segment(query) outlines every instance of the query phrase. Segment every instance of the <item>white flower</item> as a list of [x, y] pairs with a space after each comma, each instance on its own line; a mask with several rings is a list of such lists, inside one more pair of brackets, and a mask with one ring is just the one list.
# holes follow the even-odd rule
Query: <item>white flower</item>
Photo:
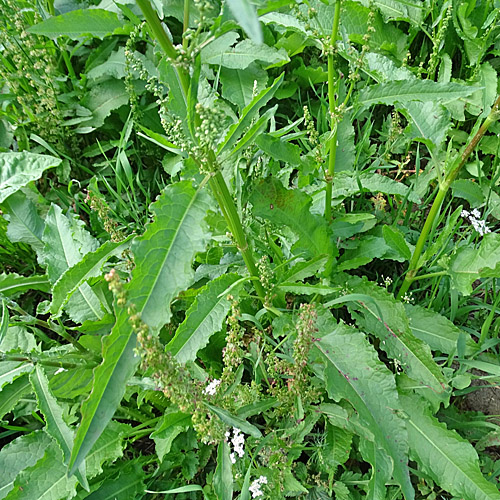
[[461, 217], [466, 218], [468, 218], [470, 214], [467, 210], [462, 210], [461, 215]]
[[252, 498], [257, 498], [255, 497], [263, 496], [263, 491], [262, 493], [261, 487], [263, 484], [267, 484], [267, 482], [268, 482], [266, 477], [261, 475], [259, 478], [253, 481], [249, 488], [249, 490], [252, 494]]
[[213, 380], [213, 381], [209, 383], [205, 389], [203, 391], [204, 394], [215, 395], [217, 387], [221, 382], [220, 380], [216, 379]]
[[471, 213], [465, 210], [462, 210], [461, 215], [462, 217], [467, 218], [476, 231], [482, 236], [486, 234], [491, 232], [491, 231], [486, 224], [486, 221], [480, 219], [481, 215], [480, 211], [477, 209], [473, 209]]
[[475, 218], [479, 219], [481, 216], [481, 214], [478, 209], [473, 209], [471, 213], [471, 215]]
[[[230, 459], [233, 464], [236, 462], [236, 456], [237, 454], [240, 458], [244, 456], [244, 448], [245, 438], [242, 432], [237, 428], [233, 427], [233, 436], [231, 440], [233, 447], [233, 452], [230, 453]], [[225, 432], [226, 441], [228, 441], [230, 437], [230, 431]]]

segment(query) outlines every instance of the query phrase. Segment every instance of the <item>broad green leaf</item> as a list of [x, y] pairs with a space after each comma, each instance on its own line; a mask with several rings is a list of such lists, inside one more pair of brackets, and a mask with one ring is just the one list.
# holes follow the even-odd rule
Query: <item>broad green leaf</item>
[[[60, 207], [53, 204], [47, 214], [43, 240], [45, 244], [42, 258], [47, 268], [47, 272], [50, 282], [55, 283], [64, 272], [79, 262], [85, 254], [96, 249], [97, 243], [83, 227], [82, 223], [73, 217], [64, 216]], [[81, 283], [67, 303], [66, 308], [68, 313], [75, 322], [80, 323], [86, 320], [96, 320], [102, 318], [104, 314], [100, 300], [87, 283]]]
[[8, 197], [4, 204], [7, 210], [5, 217], [9, 222], [7, 229], [7, 235], [11, 242], [20, 242], [29, 244], [39, 254], [43, 249], [44, 244], [42, 240], [44, 228], [44, 223], [38, 213], [34, 204], [21, 190]]
[[75, 477], [68, 478], [66, 472], [66, 466], [63, 464], [61, 451], [55, 442], [51, 442], [45, 449], [45, 454], [36, 464], [21, 471], [15, 479], [13, 488], [7, 496], [5, 500], [25, 500], [29, 499], [46, 500], [52, 500], [71, 499], [76, 493], [76, 487], [77, 481]]
[[411, 330], [415, 336], [429, 345], [432, 350], [436, 350], [448, 354], [456, 353], [458, 340], [460, 335], [465, 336], [466, 341], [465, 355], [470, 356], [477, 351], [478, 346], [468, 333], [454, 325], [450, 320], [432, 310], [417, 305], [405, 304], [404, 306], [408, 317]]
[[[235, 274], [227, 274], [209, 282], [198, 294], [195, 300], [186, 312], [185, 320], [179, 326], [174, 337], [166, 347], [176, 358], [180, 362], [194, 361], [199, 350], [206, 346], [211, 336], [220, 330], [231, 305], [227, 298], [226, 290], [241, 277]], [[237, 297], [237, 290], [231, 288], [231, 294]]]
[[[429, 346], [412, 334], [403, 304], [397, 300], [384, 289], [364, 279], [353, 277], [349, 281], [348, 286], [353, 288], [357, 293], [365, 294], [371, 297], [377, 305], [377, 310], [372, 303], [360, 302], [349, 307], [356, 320], [364, 330], [377, 336], [381, 341], [380, 346], [389, 356], [393, 358], [410, 377], [427, 389], [424, 394], [437, 408], [441, 401], [446, 401], [449, 397], [447, 384], [439, 366], [434, 361]], [[360, 316], [353, 311], [360, 311]]]
[[29, 394], [32, 390], [28, 375], [27, 374], [17, 378], [11, 383], [3, 386], [0, 392], [0, 420], [15, 407], [19, 400]]
[[399, 195], [403, 197], [408, 196], [409, 200], [417, 203], [421, 202], [420, 198], [407, 186], [388, 177], [374, 173], [362, 173], [360, 174], [348, 172], [340, 172], [335, 176], [336, 180], [333, 187], [332, 197], [342, 199], [348, 196], [366, 191], [374, 193], [380, 192], [386, 194]]
[[[41, 366], [37, 365], [30, 376], [30, 380], [34, 389], [37, 400], [39, 409], [45, 417], [47, 433], [52, 437], [59, 446], [63, 454], [63, 461], [66, 466], [69, 461], [73, 444], [73, 432], [63, 418], [63, 411], [56, 399], [51, 393], [49, 387], [48, 380]], [[85, 467], [85, 462], [82, 462], [75, 474], [81, 485], [88, 491], [89, 487], [86, 476]]]
[[255, 142], [262, 150], [275, 160], [279, 160], [291, 165], [299, 165], [301, 161], [300, 153], [301, 151], [299, 147], [293, 144], [291, 144], [269, 134], [261, 134]]
[[299, 262], [289, 269], [285, 274], [283, 278], [286, 282], [293, 283], [314, 275], [317, 273], [322, 271], [328, 260], [328, 256], [323, 255], [322, 257], [321, 255], [307, 261]]
[[465, 199], [470, 205], [473, 208], [479, 207], [483, 204], [485, 200], [484, 195], [480, 186], [475, 182], [469, 179], [456, 179], [451, 185], [452, 192], [454, 197]]
[[[60, 312], [62, 308], [75, 290], [90, 278], [99, 276], [101, 272], [103, 264], [114, 256], [120, 255], [123, 251], [127, 249], [133, 236], [132, 235], [122, 242], [116, 242], [108, 241], [96, 250], [85, 254], [81, 260], [65, 271], [55, 283], [53, 289], [53, 296], [51, 306], [51, 312], [57, 316]], [[2, 284], [0, 280], [0, 292]]]
[[55, 397], [62, 398], [72, 399], [76, 397], [90, 392], [92, 385], [93, 376], [92, 367], [84, 365], [74, 368], [70, 368], [53, 375], [50, 380], [49, 386]]
[[389, 246], [407, 260], [410, 260], [412, 255], [411, 251], [402, 233], [396, 228], [392, 226], [384, 225], [383, 228], [383, 235], [386, 243]]
[[4, 353], [15, 352], [29, 353], [37, 349], [37, 344], [34, 335], [25, 326], [16, 324], [8, 327], [7, 333], [3, 339], [0, 339], [0, 352], [6, 352]]
[[44, 456], [45, 450], [51, 443], [50, 437], [44, 431], [38, 431], [21, 436], [3, 447], [0, 451], [0, 469], [2, 473], [0, 476], [0, 499], [5, 498], [14, 485], [14, 482], [18, 474], [25, 469], [34, 465]]
[[165, 455], [169, 453], [174, 439], [181, 433], [187, 430], [192, 425], [191, 416], [181, 412], [177, 412], [173, 412], [164, 414], [156, 426], [155, 431], [151, 433], [150, 437], [155, 443], [155, 450], [160, 462], [162, 462]]
[[500, 277], [500, 234], [496, 233], [491, 233], [484, 235], [478, 248], [473, 248], [470, 246], [459, 248], [451, 258], [448, 271], [450, 275], [452, 287], [464, 295], [470, 295], [472, 292], [472, 283], [479, 278], [488, 277]]
[[[93, 67], [85, 74], [89, 80], [97, 80], [101, 81], [110, 77], [118, 79], [126, 78], [126, 70], [125, 47], [121, 46], [116, 51], [112, 52], [108, 59], [103, 63]], [[134, 52], [134, 57], [139, 57], [142, 55], [138, 52]]]
[[328, 468], [330, 477], [333, 477], [339, 465], [343, 465], [348, 460], [351, 450], [353, 434], [345, 429], [335, 426], [328, 422], [327, 421], [325, 431], [325, 438], [323, 446], [319, 451], [324, 462]]
[[[191, 285], [194, 275], [192, 260], [197, 252], [203, 251], [209, 235], [203, 220], [209, 207], [208, 196], [201, 188], [195, 189], [190, 181], [183, 181], [166, 187], [160, 197], [151, 207], [155, 217], [142, 236], [135, 239], [133, 247], [136, 266], [127, 287], [129, 301], [134, 304], [143, 321], [153, 328], [159, 328], [170, 320], [170, 301]], [[92, 393], [82, 406], [82, 421], [76, 435], [70, 467], [70, 474], [77, 468], [112, 417], [124, 394], [127, 381], [134, 373], [140, 359], [135, 355], [136, 337], [129, 322], [129, 315], [126, 309], [117, 307], [117, 320], [110, 335], [103, 339], [103, 363], [95, 370]]]
[[296, 254], [303, 254], [308, 257], [316, 257], [320, 255], [328, 255], [330, 259], [327, 268], [331, 265], [333, 258], [338, 255], [338, 251], [333, 241], [333, 236], [324, 218], [317, 215], [313, 215], [310, 211], [312, 200], [308, 195], [296, 189], [287, 189], [276, 179], [264, 179], [258, 183], [250, 198], [254, 208], [254, 214], [272, 222], [277, 225], [289, 227], [294, 233], [298, 235], [298, 239], [292, 247], [292, 251]]
[[401, 402], [405, 411], [408, 415], [406, 422], [411, 457], [416, 461], [420, 469], [434, 480], [439, 486], [458, 498], [482, 500], [493, 500], [500, 499], [500, 494], [496, 485], [486, 480], [481, 473], [477, 454], [471, 444], [454, 431], [447, 429], [445, 425], [432, 416], [424, 402], [415, 396], [400, 396]]
[[378, 500], [386, 497], [387, 493], [386, 483], [390, 480], [392, 474], [393, 466], [391, 459], [383, 449], [376, 446], [376, 444], [372, 442], [364, 440], [360, 440], [360, 452], [365, 460], [372, 465], [371, 476], [368, 486], [368, 490], [366, 496], [367, 500]]
[[208, 45], [206, 49], [201, 52], [203, 64], [210, 64], [232, 69], [245, 69], [252, 63], [257, 61], [269, 65], [282, 65], [290, 60], [285, 49], [278, 50], [265, 44], [257, 44], [250, 39], [246, 39], [238, 43], [234, 46], [223, 51], [215, 51]]
[[278, 78], [276, 78], [271, 86], [263, 90], [256, 96], [252, 100], [243, 110], [238, 122], [233, 124], [229, 129], [224, 140], [219, 147], [217, 153], [221, 154], [226, 151], [231, 151], [239, 138], [247, 129], [251, 124], [253, 119], [261, 107], [265, 105], [274, 95], [276, 91], [283, 81], [285, 74], [281, 74]]
[[279, 404], [277, 398], [271, 397], [245, 405], [237, 410], [237, 417], [245, 419], [253, 415], [262, 414], [267, 410]]
[[422, 139], [431, 150], [435, 147], [438, 149], [445, 139], [449, 130], [452, 125], [450, 113], [442, 105], [437, 102], [429, 101], [424, 102], [414, 101], [406, 101], [402, 107], [396, 106], [398, 110], [402, 112], [408, 120], [410, 125], [406, 131], [412, 139]]
[[379, 8], [386, 20], [390, 19], [401, 20], [401, 19], [409, 21], [416, 26], [420, 26], [428, 10], [428, 4], [425, 2], [413, 2], [405, 0], [404, 1], [398, 0], [375, 0], [372, 4], [366, 0], [361, 0], [362, 4], [368, 7], [372, 7], [375, 6]]
[[[240, 70], [225, 68], [221, 68], [220, 74], [220, 78], [222, 85], [222, 96], [242, 109], [250, 103], [254, 96], [254, 90], [257, 94], [266, 88], [268, 77], [267, 73], [256, 63], [252, 63], [245, 70]], [[254, 89], [254, 82], [258, 83]]]
[[20, 377], [24, 374], [29, 373], [34, 369], [33, 365], [28, 363], [16, 361], [0, 361], [0, 390], [4, 385], [12, 383], [16, 378]]
[[329, 422], [335, 426], [351, 433], [359, 436], [363, 439], [371, 442], [375, 442], [375, 435], [364, 421], [361, 421], [358, 414], [348, 402], [348, 410], [339, 404], [325, 403], [319, 406], [320, 411], [328, 417]]
[[250, 39], [257, 44], [263, 44], [263, 38], [262, 29], [257, 14], [255, 6], [248, 0], [227, 0], [227, 4], [231, 12], [236, 20], [244, 30]]
[[128, 461], [124, 466], [119, 469], [119, 474], [111, 478], [107, 477], [100, 486], [84, 499], [88, 500], [129, 500], [142, 497], [145, 490], [144, 480], [146, 475], [137, 459], [136, 460]]
[[39, 179], [44, 171], [50, 168], [58, 166], [63, 160], [50, 156], [37, 154], [24, 151], [22, 152], [16, 152], [0, 153], [0, 203], [7, 199], [11, 195], [32, 181]]
[[456, 83], [439, 83], [429, 80], [414, 80], [410, 81], [393, 81], [372, 85], [365, 88], [360, 91], [357, 103], [361, 109], [365, 109], [375, 104], [380, 104], [391, 105], [397, 103], [404, 103], [410, 101], [420, 101], [424, 102], [433, 101], [445, 102], [466, 97], [474, 92], [477, 88]]
[[214, 413], [225, 423], [230, 426], [235, 427], [239, 429], [243, 432], [257, 438], [263, 437], [259, 429], [242, 418], [236, 416], [231, 414], [227, 411], [217, 407], [205, 402], [204, 404]]
[[80, 128], [76, 130], [83, 133], [89, 132], [103, 125], [105, 120], [110, 114], [113, 111], [128, 103], [129, 99], [125, 84], [122, 80], [110, 79], [94, 85], [86, 95], [82, 101], [82, 105], [89, 109], [92, 113], [92, 118], [86, 121], [80, 123]]
[[324, 374], [327, 390], [330, 397], [336, 400], [343, 398], [350, 402], [358, 413], [360, 418], [375, 436], [375, 444], [384, 449], [393, 461], [395, 478], [401, 487], [406, 499], [413, 500], [414, 493], [410, 480], [407, 462], [408, 444], [404, 421], [398, 416], [397, 411], [401, 409], [393, 375], [379, 360], [376, 352], [368, 342], [364, 334], [343, 324], [336, 325], [332, 319], [323, 325], [318, 324], [320, 341], [314, 343], [314, 348], [325, 365]]
[[90, 9], [74, 10], [59, 16], [51, 17], [42, 22], [30, 27], [27, 31], [34, 34], [46, 36], [50, 38], [56, 38], [60, 36], [66, 36], [75, 40], [86, 36], [90, 36], [101, 39], [112, 34], [123, 27], [123, 23], [119, 19], [116, 13], [107, 10], [99, 9]]
[[217, 497], [217, 500], [233, 500], [233, 481], [232, 466], [230, 458], [230, 449], [228, 443], [224, 441], [219, 443], [217, 455], [217, 466], [214, 475], [213, 482], [215, 493]]
[[8, 297], [9, 296], [31, 290], [39, 290], [47, 293], [50, 289], [50, 284], [48, 278], [43, 275], [22, 276], [15, 273], [10, 273], [8, 274], [0, 274], [0, 294]]

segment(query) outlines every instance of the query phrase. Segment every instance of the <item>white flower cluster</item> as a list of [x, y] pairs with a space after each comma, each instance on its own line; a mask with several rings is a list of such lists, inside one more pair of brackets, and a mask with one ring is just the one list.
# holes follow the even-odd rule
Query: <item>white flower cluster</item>
[[252, 498], [257, 498], [255, 497], [263, 496], [263, 491], [262, 493], [261, 487], [263, 484], [267, 484], [267, 482], [268, 482], [266, 477], [261, 475], [258, 479], [254, 480], [250, 486], [249, 489], [252, 494]]
[[203, 391], [204, 394], [215, 395], [218, 386], [221, 382], [221, 381], [217, 379], [214, 379], [213, 381], [209, 383], [205, 389]]
[[462, 210], [461, 215], [463, 218], [467, 218], [477, 232], [482, 236], [492, 231], [487, 227], [485, 220], [481, 220], [481, 214], [478, 209], [474, 209], [470, 212], [466, 210]]
[[[233, 447], [234, 451], [230, 453], [230, 459], [233, 464], [236, 462], [236, 458], [235, 453], [241, 458], [244, 454], [244, 445], [245, 439], [243, 433], [237, 428], [233, 427], [233, 436], [231, 440]], [[227, 441], [229, 441], [230, 435], [230, 431], [227, 431], [225, 435]]]

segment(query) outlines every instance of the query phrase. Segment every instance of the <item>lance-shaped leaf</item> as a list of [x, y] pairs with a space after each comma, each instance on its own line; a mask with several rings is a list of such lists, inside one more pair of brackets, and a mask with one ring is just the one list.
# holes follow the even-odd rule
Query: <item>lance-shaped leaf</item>
[[26, 374], [17, 378], [13, 382], [2, 387], [0, 394], [0, 419], [1, 419], [14, 408], [18, 401], [32, 391], [30, 382], [29, 381], [29, 376]]
[[316, 257], [320, 255], [328, 255], [330, 260], [326, 267], [331, 266], [332, 259], [339, 253], [333, 241], [333, 236], [325, 219], [310, 212], [312, 200], [309, 195], [296, 189], [287, 189], [276, 179], [264, 179], [259, 183], [252, 194], [250, 200], [253, 205], [255, 215], [270, 221], [279, 226], [288, 226], [299, 238], [292, 248], [292, 251], [297, 254], [304, 254], [309, 257]]
[[43, 457], [45, 450], [51, 443], [50, 437], [44, 431], [39, 431], [21, 436], [2, 448], [0, 452], [0, 469], [2, 473], [0, 476], [0, 499], [5, 498], [9, 492], [14, 486], [14, 481], [19, 473], [26, 468], [33, 466]]
[[60, 36], [67, 36], [72, 39], [77, 39], [88, 35], [101, 39], [119, 29], [123, 26], [116, 13], [107, 10], [99, 9], [83, 9], [71, 11], [59, 16], [53, 16], [29, 28], [28, 31], [35, 34], [42, 35], [52, 38], [56, 38]]
[[233, 481], [232, 466], [230, 458], [230, 452], [228, 443], [224, 441], [219, 443], [217, 457], [217, 466], [214, 474], [213, 483], [215, 492], [218, 500], [232, 500], [233, 496]]
[[48, 279], [45, 275], [40, 275], [22, 276], [15, 273], [10, 273], [8, 274], [0, 274], [0, 294], [8, 297], [9, 296], [31, 290], [38, 290], [46, 292], [50, 291], [50, 283]]
[[387, 454], [383, 449], [377, 447], [375, 443], [365, 440], [360, 440], [360, 451], [363, 457], [368, 463], [372, 464], [371, 478], [368, 484], [368, 489], [366, 499], [369, 500], [378, 500], [386, 497], [387, 492], [386, 485], [392, 474], [392, 464], [391, 460]]
[[417, 305], [405, 304], [404, 307], [408, 317], [411, 330], [415, 336], [429, 345], [431, 349], [439, 351], [443, 353], [450, 354], [456, 352], [458, 341], [461, 334], [465, 339], [465, 355], [470, 356], [478, 350], [479, 346], [475, 343], [470, 334], [461, 329], [448, 319], [432, 310]]
[[248, 0], [228, 0], [227, 4], [236, 20], [245, 31], [249, 38], [253, 40], [256, 44], [261, 44], [263, 41], [263, 36], [261, 27], [255, 6]]
[[63, 464], [61, 451], [55, 442], [51, 442], [46, 447], [44, 456], [34, 465], [25, 469], [19, 473], [14, 483], [13, 489], [6, 497], [7, 500], [24, 500], [28, 499], [49, 500], [71, 499], [76, 493], [76, 487], [77, 481], [75, 477], [68, 478], [66, 471], [66, 466]]
[[[437, 408], [441, 401], [445, 401], [449, 396], [447, 384], [439, 366], [434, 362], [429, 346], [412, 334], [403, 304], [397, 300], [384, 289], [364, 279], [353, 277], [348, 286], [353, 287], [357, 293], [364, 294], [371, 297], [378, 308], [374, 307], [373, 303], [359, 301], [361, 302], [349, 306], [360, 325], [368, 332], [376, 335], [381, 341], [380, 346], [390, 356], [398, 361], [400, 365], [410, 377], [423, 386], [423, 390], [426, 396]], [[353, 311], [360, 311], [360, 315]]]
[[[53, 288], [53, 296], [51, 306], [51, 312], [56, 316], [60, 314], [62, 308], [69, 299], [75, 290], [90, 278], [98, 276], [101, 272], [103, 265], [112, 257], [120, 254], [129, 247], [132, 236], [121, 242], [117, 242], [109, 241], [105, 243], [95, 251], [86, 254], [83, 259], [65, 271], [56, 282]], [[0, 291], [2, 284], [0, 280]]]
[[243, 432], [249, 434], [254, 437], [258, 438], [262, 437], [260, 430], [252, 424], [241, 418], [233, 415], [227, 411], [223, 409], [217, 407], [205, 402], [204, 404], [214, 413], [225, 423], [230, 426], [235, 427], [239, 429]]
[[39, 179], [44, 171], [52, 167], [58, 166], [63, 160], [50, 156], [36, 154], [25, 151], [23, 152], [16, 152], [0, 153], [0, 203], [31, 181]]
[[223, 142], [219, 147], [218, 154], [221, 154], [225, 151], [230, 151], [233, 147], [238, 139], [246, 130], [261, 107], [265, 105], [274, 95], [276, 91], [283, 81], [284, 76], [283, 74], [276, 78], [271, 86], [265, 89], [252, 99], [252, 100], [242, 111], [239, 121], [230, 127]]
[[343, 324], [336, 325], [331, 321], [318, 323], [320, 341], [314, 343], [315, 349], [324, 364], [324, 374], [327, 390], [330, 397], [336, 400], [344, 398], [356, 409], [362, 422], [366, 424], [375, 437], [375, 444], [383, 449], [393, 460], [394, 476], [399, 483], [407, 500], [414, 499], [414, 492], [410, 481], [407, 460], [408, 448], [407, 435], [404, 422], [397, 413], [401, 409], [393, 374], [379, 360], [376, 352], [368, 342], [364, 334]]
[[475, 249], [469, 246], [460, 248], [452, 257], [450, 262], [448, 271], [451, 277], [451, 286], [464, 295], [468, 295], [472, 293], [472, 283], [479, 278], [488, 277], [500, 277], [500, 234], [496, 233], [489, 233], [484, 236], [480, 243], [479, 248]]
[[[208, 209], [208, 196], [201, 188], [195, 189], [190, 181], [184, 181], [166, 187], [159, 199], [151, 206], [156, 218], [148, 225], [144, 234], [134, 242], [133, 249], [136, 265], [130, 282], [127, 287], [129, 301], [134, 304], [144, 321], [153, 328], [157, 328], [168, 322], [171, 316], [170, 303], [177, 294], [190, 286], [193, 279], [192, 261], [196, 253], [204, 250], [209, 234], [203, 219]], [[76, 435], [70, 465], [70, 474], [75, 471], [111, 419], [124, 394], [127, 381], [134, 373], [140, 359], [135, 355], [136, 338], [129, 322], [129, 315], [126, 308], [117, 308], [117, 320], [110, 335], [103, 339], [103, 362], [94, 372], [93, 388], [90, 396], [82, 405], [82, 421]]]
[[[42, 258], [47, 268], [47, 273], [50, 281], [54, 284], [66, 270], [79, 262], [85, 254], [96, 249], [97, 243], [83, 227], [82, 223], [73, 217], [63, 215], [61, 208], [53, 204], [47, 215], [43, 238], [45, 245]], [[100, 300], [87, 283], [82, 283], [73, 294], [67, 305], [68, 312], [73, 320], [80, 323], [86, 320], [98, 320], [104, 315]]]
[[478, 456], [471, 444], [454, 431], [447, 429], [445, 425], [432, 416], [426, 404], [418, 397], [401, 395], [400, 399], [404, 409], [410, 418], [406, 420], [410, 450], [410, 455], [418, 464], [420, 469], [434, 480], [439, 486], [458, 498], [482, 500], [500, 500], [500, 494], [496, 485], [486, 480], [480, 471]]
[[[179, 326], [174, 337], [166, 347], [176, 358], [181, 363], [194, 360], [198, 351], [206, 346], [211, 336], [220, 330], [223, 322], [231, 306], [225, 291], [241, 277], [235, 274], [227, 274], [212, 281], [201, 290], [193, 303], [187, 311], [185, 320]], [[230, 293], [235, 297], [238, 290], [233, 288]]]
[[[63, 462], [66, 466], [69, 461], [73, 444], [73, 432], [63, 418], [63, 411], [56, 399], [49, 389], [48, 379], [39, 364], [35, 369], [30, 376], [30, 380], [34, 389], [38, 404], [39, 409], [45, 417], [47, 433], [54, 439], [61, 449], [63, 456]], [[89, 487], [86, 476], [85, 466], [85, 462], [82, 462], [75, 474], [81, 485], [89, 492]]]
[[468, 86], [457, 83], [440, 83], [429, 80], [420, 80], [403, 80], [386, 82], [369, 86], [360, 91], [357, 104], [363, 109], [375, 104], [380, 104], [391, 105], [397, 102], [402, 103], [410, 101], [420, 101], [425, 102], [432, 101], [447, 102], [468, 96], [478, 89], [477, 87]]
[[26, 373], [30, 373], [33, 369], [33, 365], [28, 363], [15, 361], [2, 361], [0, 364], [0, 389], [6, 384], [13, 382], [17, 378], [21, 376]]

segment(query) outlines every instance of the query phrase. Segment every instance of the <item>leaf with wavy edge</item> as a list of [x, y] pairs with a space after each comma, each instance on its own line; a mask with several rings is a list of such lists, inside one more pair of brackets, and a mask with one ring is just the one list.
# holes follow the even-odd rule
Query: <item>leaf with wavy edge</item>
[[[223, 322], [230, 309], [231, 305], [227, 298], [226, 290], [241, 277], [236, 274], [228, 274], [220, 277], [210, 282], [200, 291], [195, 300], [186, 312], [185, 320], [179, 326], [174, 337], [166, 347], [176, 358], [181, 363], [194, 360], [198, 351], [206, 346], [211, 336], [220, 330]], [[230, 294], [236, 297], [238, 290], [233, 288]]]
[[[130, 246], [130, 240], [135, 236], [131, 234], [128, 238], [120, 242], [109, 241], [100, 246], [96, 251], [88, 253], [77, 263], [65, 271], [55, 283], [53, 289], [53, 294], [51, 306], [51, 312], [57, 317], [75, 290], [90, 278], [98, 276], [101, 272], [103, 265], [112, 257], [120, 254]], [[0, 291], [1, 289], [1, 280], [0, 282]]]
[[348, 286], [353, 288], [358, 293], [370, 296], [378, 306], [378, 311], [372, 303], [361, 301], [357, 304], [348, 306], [363, 329], [377, 336], [381, 341], [380, 346], [388, 355], [397, 360], [408, 375], [423, 386], [427, 397], [437, 408], [441, 401], [445, 401], [449, 398], [448, 386], [439, 366], [434, 361], [429, 346], [412, 334], [403, 304], [397, 300], [384, 289], [364, 279], [350, 276]]
[[[49, 388], [48, 380], [43, 370], [40, 365], [36, 365], [35, 370], [31, 373], [30, 378], [37, 400], [39, 409], [45, 417], [47, 433], [54, 439], [61, 449], [63, 456], [63, 461], [66, 466], [69, 461], [73, 444], [73, 432], [63, 418], [63, 411], [56, 399], [52, 394]], [[82, 462], [75, 474], [81, 485], [89, 492], [89, 487], [85, 470], [85, 462]]]
[[[170, 302], [177, 294], [190, 286], [194, 276], [192, 261], [196, 253], [204, 250], [209, 234], [203, 219], [209, 207], [209, 195], [200, 189], [195, 189], [190, 181], [183, 181], [166, 187], [160, 197], [151, 207], [155, 215], [153, 222], [148, 225], [144, 234], [136, 239], [133, 246], [136, 265], [130, 282], [126, 286], [129, 301], [135, 305], [143, 320], [152, 328], [159, 328], [170, 320]], [[82, 405], [82, 421], [77, 432], [69, 467], [71, 475], [83, 460], [112, 417], [123, 396], [127, 381], [135, 372], [139, 359], [134, 352], [136, 337], [129, 323], [129, 315], [126, 308], [115, 307], [117, 319], [110, 335], [103, 339], [103, 362], [95, 369], [93, 388], [90, 396]]]
[[418, 397], [400, 395], [400, 400], [406, 413], [410, 417], [406, 420], [410, 450], [410, 455], [418, 464], [420, 469], [429, 476], [441, 487], [455, 496], [460, 498], [480, 500], [500, 500], [500, 494], [496, 485], [486, 480], [480, 472], [478, 455], [471, 444], [454, 431], [448, 429], [432, 415], [426, 404]]
[[277, 225], [283, 225], [289, 227], [299, 238], [292, 248], [293, 253], [303, 253], [311, 257], [322, 255], [328, 255], [330, 259], [326, 266], [327, 270], [331, 268], [332, 259], [339, 254], [333, 240], [333, 236], [329, 227], [324, 218], [310, 212], [312, 201], [310, 196], [296, 189], [286, 189], [277, 179], [267, 178], [258, 183], [250, 198], [254, 208], [254, 214], [272, 222]]
[[31, 290], [39, 290], [47, 293], [50, 289], [50, 283], [45, 275], [38, 275], [24, 276], [14, 273], [2, 274], [0, 276], [0, 294], [8, 297], [9, 296]]
[[[14, 408], [18, 401], [32, 391], [31, 385], [29, 381], [29, 376], [26, 374], [17, 378], [13, 382], [2, 387], [0, 395], [0, 419], [1, 419]], [[1, 467], [0, 465], [0, 470], [4, 470]]]
[[29, 373], [34, 369], [33, 365], [28, 363], [16, 361], [2, 361], [0, 364], [0, 389], [6, 384], [13, 382], [16, 378], [21, 377], [24, 373]]
[[314, 343], [314, 350], [325, 364], [324, 374], [327, 390], [330, 397], [336, 400], [343, 398], [350, 402], [358, 413], [361, 420], [375, 436], [375, 444], [383, 449], [393, 460], [394, 476], [399, 483], [407, 500], [413, 500], [414, 492], [410, 480], [407, 462], [408, 446], [405, 424], [396, 411], [401, 410], [393, 374], [379, 360], [376, 352], [362, 332], [342, 324], [336, 325], [332, 317], [330, 321], [318, 322], [320, 340]]
[[61, 159], [46, 155], [41, 155], [24, 151], [22, 152], [14, 152], [0, 153], [0, 204], [8, 197], [30, 182], [39, 179], [45, 170], [59, 165], [62, 161]]
[[43, 457], [45, 450], [51, 443], [51, 438], [43, 431], [37, 431], [26, 435], [22, 435], [3, 447], [0, 451], [0, 469], [2, 473], [0, 476], [0, 499], [5, 498], [9, 492], [14, 486], [14, 482], [18, 474], [26, 468], [33, 466]]

